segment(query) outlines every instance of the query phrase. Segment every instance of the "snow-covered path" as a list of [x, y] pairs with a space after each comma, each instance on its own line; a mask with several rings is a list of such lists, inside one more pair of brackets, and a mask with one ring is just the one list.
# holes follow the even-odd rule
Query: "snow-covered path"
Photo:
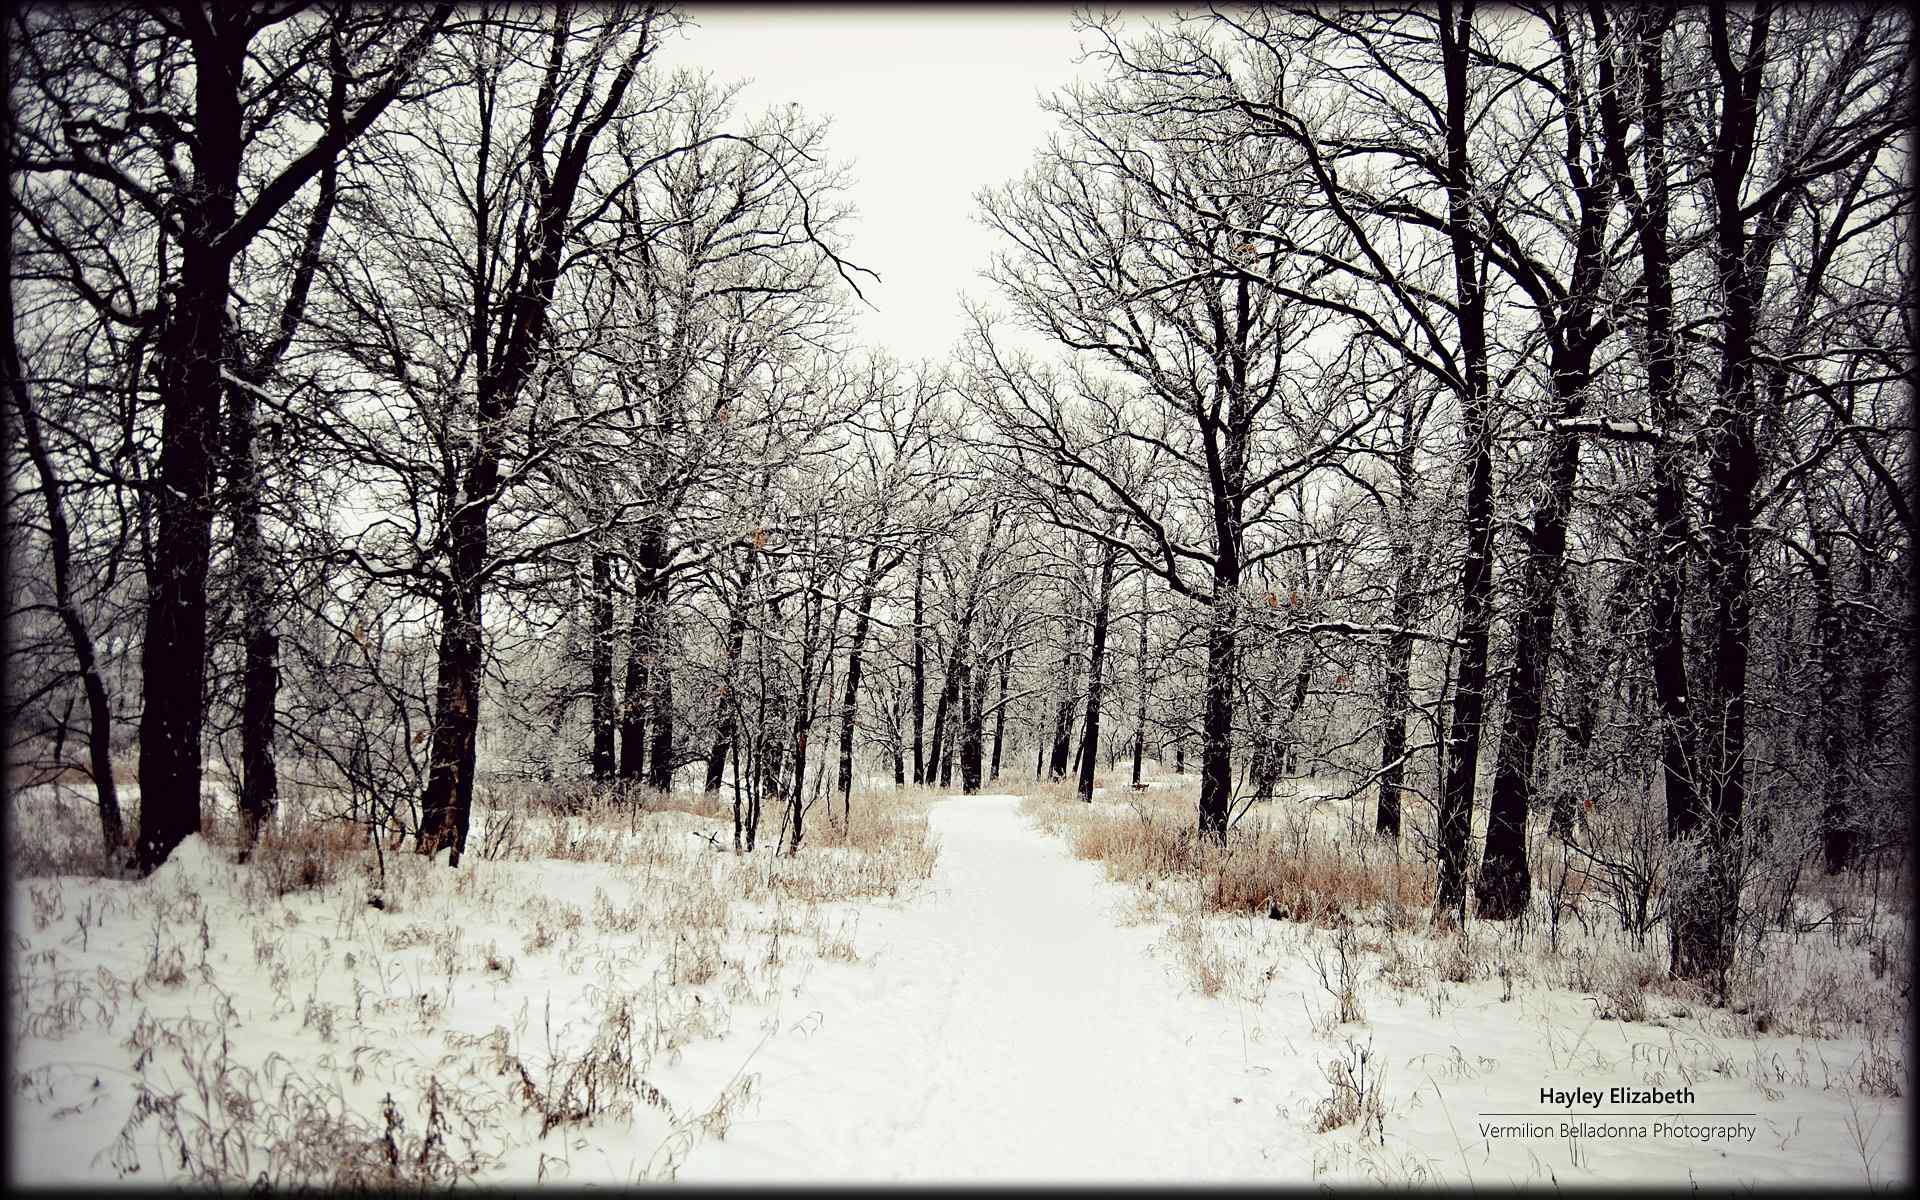
[[812, 990], [836, 992], [833, 1018], [792, 1011], [749, 1066], [760, 1075], [758, 1107], [737, 1121], [725, 1142], [708, 1141], [690, 1156], [682, 1179], [1156, 1180], [1304, 1178], [1304, 1148], [1282, 1149], [1290, 1124], [1275, 1112], [1276, 1103], [1308, 1081], [1274, 1079], [1232, 1000], [1205, 1000], [1188, 992], [1169, 956], [1148, 954], [1152, 930], [1120, 926], [1112, 909], [1122, 892], [1017, 815], [1013, 797], [982, 797], [943, 801], [930, 817], [942, 847], [933, 887], [908, 907], [880, 914], [886, 928], [861, 930], [872, 961]]

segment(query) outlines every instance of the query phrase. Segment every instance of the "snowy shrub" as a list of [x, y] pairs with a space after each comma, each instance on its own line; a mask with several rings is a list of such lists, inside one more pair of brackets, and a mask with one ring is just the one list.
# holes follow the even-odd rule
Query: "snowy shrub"
[[589, 1045], [577, 1055], [555, 1057], [542, 1079], [537, 1079], [520, 1056], [501, 1050], [503, 1072], [518, 1076], [511, 1093], [541, 1121], [539, 1136], [543, 1138], [557, 1126], [591, 1122], [603, 1115], [617, 1118], [631, 1115], [635, 1099], [665, 1107], [665, 1098], [641, 1076], [652, 1058], [645, 1025], [637, 1019], [637, 998], [628, 993], [613, 993], [604, 1000], [598, 1026]]
[[1601, 1020], [1616, 1020], [1624, 1022], [1644, 1022], [1648, 1015], [1646, 988], [1661, 972], [1645, 961], [1625, 960], [1615, 964], [1605, 975], [1597, 997], [1596, 1016]]
[[1403, 938], [1390, 936], [1385, 943], [1379, 969], [1381, 978], [1394, 988], [1402, 990], [1411, 990], [1419, 987], [1422, 980], [1423, 965], [1419, 958], [1410, 951], [1407, 940]]
[[270, 895], [277, 900], [295, 893], [325, 889], [342, 876], [344, 866], [365, 847], [365, 829], [349, 822], [313, 819], [299, 813], [288, 813], [267, 825], [250, 860], [257, 875], [264, 882]]
[[1868, 1046], [1856, 1062], [1855, 1075], [1860, 1095], [1896, 1098], [1904, 1094], [1906, 1067], [1904, 1059], [1900, 1055], [1898, 1042], [1889, 1038], [1876, 1024], [1868, 1028]]
[[1169, 931], [1166, 943], [1171, 949], [1175, 959], [1184, 969], [1192, 986], [1204, 996], [1211, 997], [1218, 995], [1224, 989], [1228, 976], [1228, 967], [1224, 957], [1198, 915], [1188, 914], [1177, 921]]
[[1358, 947], [1350, 924], [1342, 924], [1337, 929], [1329, 947], [1326, 943], [1316, 943], [1313, 953], [1313, 964], [1321, 986], [1336, 1000], [1338, 1007], [1338, 1023], [1359, 1022], [1364, 1018], [1358, 1002], [1357, 989], [1360, 968]]
[[1648, 934], [1662, 923], [1668, 910], [1668, 891], [1681, 881], [1668, 879], [1671, 865], [1698, 861], [1699, 856], [1669, 848], [1664, 808], [1653, 801], [1650, 784], [1644, 780], [1635, 796], [1608, 799], [1591, 807], [1565, 842], [1568, 868], [1580, 872], [1579, 892], [1592, 894], [1617, 918], [1620, 929], [1631, 935], [1636, 949], [1644, 948]]
[[1457, 983], [1471, 982], [1479, 972], [1475, 949], [1466, 928], [1461, 928], [1444, 942], [1440, 948], [1435, 965], [1438, 978], [1443, 981]]
[[1325, 1073], [1331, 1092], [1316, 1102], [1313, 1112], [1313, 1128], [1322, 1133], [1354, 1124], [1361, 1138], [1372, 1137], [1383, 1145], [1385, 1108], [1381, 1097], [1382, 1065], [1372, 1051], [1372, 1041], [1361, 1047], [1349, 1036], [1341, 1053], [1326, 1063]]

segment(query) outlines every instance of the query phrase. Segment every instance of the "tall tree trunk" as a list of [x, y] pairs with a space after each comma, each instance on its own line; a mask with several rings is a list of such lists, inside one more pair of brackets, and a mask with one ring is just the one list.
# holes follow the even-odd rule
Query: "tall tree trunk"
[[1435, 912], [1450, 921], [1464, 919], [1467, 868], [1471, 852], [1471, 822], [1480, 745], [1491, 614], [1492, 518], [1491, 468], [1492, 448], [1484, 283], [1472, 232], [1473, 183], [1467, 144], [1468, 67], [1474, 5], [1440, 0], [1442, 62], [1445, 85], [1447, 228], [1451, 249], [1464, 376], [1460, 398], [1467, 450], [1465, 520], [1467, 542], [1461, 573], [1460, 664], [1448, 732], [1446, 781], [1438, 815], [1439, 866]]
[[651, 740], [648, 757], [647, 783], [649, 788], [664, 793], [670, 792], [673, 785], [675, 745], [675, 716], [672, 683], [672, 618], [668, 603], [668, 585], [663, 581], [659, 591], [655, 618], [654, 661], [650, 674], [652, 684], [650, 698]]
[[182, 219], [188, 235], [180, 245], [180, 274], [156, 343], [155, 379], [161, 412], [160, 449], [155, 504], [157, 519], [142, 652], [142, 713], [139, 730], [140, 817], [135, 856], [142, 875], [158, 867], [179, 843], [202, 829], [202, 736], [207, 657], [207, 580], [216, 497], [214, 467], [219, 455], [218, 399], [227, 389], [221, 373], [227, 364], [226, 316], [235, 251], [217, 239], [235, 223], [243, 145], [240, 93], [248, 39], [217, 13], [211, 17], [218, 31], [194, 41], [193, 186], [184, 193]]
[[1722, 988], [1731, 957], [1739, 901], [1736, 856], [1746, 790], [1746, 690], [1751, 618], [1750, 582], [1755, 492], [1761, 471], [1755, 427], [1755, 347], [1761, 295], [1782, 208], [1778, 202], [1760, 215], [1758, 231], [1750, 236], [1742, 191], [1753, 152], [1759, 95], [1768, 54], [1769, 9], [1753, 14], [1745, 64], [1734, 64], [1724, 8], [1708, 11], [1707, 22], [1722, 95], [1709, 171], [1714, 217], [1713, 259], [1721, 307], [1721, 358], [1715, 398], [1704, 428], [1707, 446], [1706, 563], [1713, 649], [1707, 722], [1707, 798], [1696, 824], [1704, 838], [1705, 857], [1698, 881], [1672, 900], [1672, 973], [1678, 977], [1713, 981]]
[[[944, 789], [952, 786], [956, 749], [961, 737], [956, 733], [948, 738], [940, 753], [938, 774], [939, 786]], [[970, 678], [970, 666], [962, 668], [962, 673], [955, 677], [954, 691], [957, 699], [961, 685]]]
[[1819, 824], [1824, 868], [1827, 874], [1842, 873], [1852, 862], [1858, 838], [1850, 820], [1849, 791], [1845, 760], [1847, 724], [1845, 646], [1844, 625], [1834, 593], [1829, 546], [1816, 525], [1810, 565], [1815, 599], [1815, 629], [1818, 641], [1820, 716], [1818, 720], [1822, 774], [1820, 786], [1823, 798]]
[[793, 781], [789, 802], [788, 824], [790, 832], [789, 854], [797, 854], [803, 840], [805, 805], [805, 791], [811, 720], [803, 702], [798, 718], [799, 725], [794, 734], [793, 763]]
[[891, 733], [891, 749], [894, 768], [894, 782], [896, 789], [904, 787], [907, 782], [905, 759], [905, 740], [901, 717], [901, 697], [896, 683], [888, 708]]
[[1136, 790], [1141, 789], [1148, 704], [1148, 633], [1147, 578], [1143, 573], [1141, 587], [1141, 605], [1139, 621], [1139, 642], [1136, 668], [1138, 675], [1138, 700], [1136, 712], [1136, 727], [1132, 757], [1131, 785]]
[[[536, 147], [543, 160], [532, 174], [533, 193], [527, 239], [519, 243], [509, 276], [517, 282], [503, 305], [487, 294], [492, 271], [476, 275], [469, 336], [476, 364], [476, 437], [462, 477], [460, 501], [450, 518], [452, 622], [442, 631], [434, 724], [417, 851], [426, 856], [450, 846], [449, 866], [458, 866], [469, 830], [484, 651], [482, 600], [489, 547], [489, 516], [495, 499], [508, 420], [539, 362], [572, 217], [575, 196], [595, 140], [615, 114], [648, 52], [644, 49], [619, 61], [601, 96], [601, 103], [589, 116], [590, 90], [563, 119], [567, 123], [553, 163], [546, 162], [547, 146]], [[560, 112], [563, 77], [580, 64], [567, 62], [570, 14], [560, 9], [553, 18], [551, 49], [531, 116], [534, 128], [547, 130]], [[489, 328], [496, 312], [501, 326]], [[485, 158], [478, 159], [484, 182]]]
[[1079, 673], [1080, 659], [1072, 640], [1078, 615], [1077, 602], [1069, 608], [1067, 619], [1063, 622], [1062, 641], [1061, 691], [1057, 709], [1048, 768], [1049, 779], [1060, 780], [1067, 774], [1075, 720], [1073, 708], [1079, 696]]
[[1498, 742], [1483, 860], [1475, 888], [1477, 913], [1482, 919], [1507, 920], [1523, 914], [1531, 899], [1531, 877], [1525, 842], [1535, 763], [1545, 705], [1550, 649], [1567, 539], [1567, 523], [1577, 468], [1578, 439], [1558, 433], [1549, 436], [1547, 497], [1537, 512], [1528, 534], [1529, 554], [1524, 570], [1521, 593], [1523, 608], [1517, 619], [1515, 656], [1506, 680], [1506, 728]]
[[738, 581], [737, 598], [729, 613], [724, 681], [716, 712], [714, 745], [709, 755], [704, 790], [708, 792], [718, 791], [721, 785], [728, 753], [737, 735], [737, 711], [738, 669], [748, 622], [751, 589], [758, 562], [756, 551], [749, 549]]
[[[1532, 891], [1526, 855], [1526, 824], [1532, 800], [1534, 769], [1546, 704], [1555, 611], [1562, 587], [1568, 522], [1578, 470], [1579, 444], [1576, 435], [1557, 429], [1547, 437], [1547, 489], [1530, 531], [1515, 655], [1507, 680], [1507, 732], [1498, 745], [1485, 852], [1477, 885], [1478, 912], [1485, 919], [1511, 919], [1525, 910]], [[1566, 154], [1579, 212], [1571, 280], [1563, 303], [1553, 311], [1541, 308], [1548, 343], [1550, 384], [1560, 417], [1580, 416], [1592, 375], [1592, 356], [1606, 332], [1594, 319], [1606, 281], [1606, 228], [1612, 211], [1614, 183], [1606, 174], [1623, 163], [1620, 156], [1603, 152], [1599, 171], [1582, 170], [1583, 147], [1571, 136]]]
[[853, 773], [853, 744], [859, 693], [862, 677], [864, 644], [869, 632], [871, 611], [879, 580], [881, 548], [877, 543], [870, 552], [866, 566], [848, 661], [847, 676], [839, 729], [837, 788], [843, 799], [843, 821], [850, 817], [850, 796]]
[[[242, 778], [238, 804], [243, 823], [242, 861], [249, 857], [279, 799], [274, 747], [279, 679], [278, 661], [279, 639], [274, 633], [269, 602], [273, 592], [261, 528], [266, 482], [257, 452], [259, 387], [268, 381], [291, 345], [302, 320], [338, 195], [337, 160], [329, 158], [320, 173], [318, 195], [272, 337], [254, 360], [236, 351], [233, 366], [237, 377], [230, 388], [229, 480], [234, 557], [238, 568], [243, 650], [241, 737]], [[329, 41], [330, 84], [327, 105], [328, 130], [344, 128], [348, 67], [338, 25]]]
[[[237, 807], [242, 820], [242, 861], [249, 857], [278, 799], [278, 783], [273, 751], [278, 682], [278, 639], [273, 631], [269, 603], [272, 589], [260, 524], [265, 482], [256, 453], [258, 423], [256, 385], [237, 383], [229, 387], [228, 462], [229, 510], [242, 632], [241, 776]], [[249, 371], [250, 378], [264, 378], [266, 373]]]
[[1106, 644], [1110, 615], [1110, 604], [1117, 554], [1110, 550], [1103, 554], [1095, 602], [1089, 659], [1088, 696], [1083, 729], [1077, 792], [1081, 800], [1091, 803], [1097, 758]]
[[635, 594], [628, 627], [628, 650], [618, 722], [619, 759], [618, 776], [622, 781], [637, 782], [645, 777], [647, 710], [649, 686], [647, 666], [650, 645], [649, 600], [639, 560], [634, 559]]
[[664, 569], [666, 564], [665, 531], [657, 523], [649, 526], [641, 535], [632, 557], [635, 597], [629, 628], [628, 657], [619, 731], [620, 753], [619, 778], [634, 784], [653, 779], [647, 768], [649, 718], [657, 725], [657, 706], [662, 687], [660, 672], [666, 663], [660, 653], [666, 625]]
[[1293, 689], [1289, 699], [1287, 715], [1281, 727], [1284, 737], [1276, 763], [1285, 774], [1294, 774], [1297, 770], [1298, 746], [1304, 741], [1301, 715], [1306, 697], [1309, 693], [1315, 661], [1315, 647], [1310, 639], [1303, 651], [1303, 656], [1295, 676]]
[[964, 722], [964, 735], [960, 751], [962, 788], [964, 794], [977, 794], [983, 781], [984, 735], [984, 721], [990, 672], [984, 664], [978, 664], [971, 671], [971, 698]]
[[599, 783], [611, 780], [615, 773], [615, 700], [613, 666], [614, 608], [611, 554], [597, 548], [590, 557], [592, 573], [590, 671], [592, 738], [590, 761], [592, 778]]
[[1232, 687], [1237, 655], [1238, 590], [1237, 563], [1231, 577], [1224, 579], [1217, 568], [1208, 632], [1205, 708], [1202, 727], [1201, 782], [1199, 805], [1199, 831], [1202, 838], [1219, 845], [1225, 845], [1232, 793], [1232, 771], [1231, 762], [1233, 711]]
[[[1611, 655], [1607, 644], [1590, 644], [1588, 603], [1581, 588], [1571, 585], [1563, 574], [1563, 587], [1566, 592], [1562, 604], [1567, 616], [1567, 643], [1572, 649], [1572, 661], [1567, 670], [1570, 710], [1569, 728], [1559, 756], [1562, 770], [1580, 770], [1587, 761], [1599, 719], [1600, 689], [1606, 674], [1605, 662]], [[1550, 836], [1565, 841], [1574, 835], [1576, 816], [1576, 798], [1573, 788], [1564, 785], [1555, 789], [1548, 830]], [[1602, 662], [1598, 670], [1593, 666], [1596, 657]]]
[[[1635, 220], [1645, 286], [1646, 367], [1649, 414], [1656, 428], [1672, 431], [1678, 428], [1678, 344], [1674, 323], [1665, 124], [1668, 101], [1664, 80], [1664, 40], [1674, 14], [1669, 6], [1635, 12], [1630, 28], [1638, 35], [1643, 192], [1631, 187], [1627, 121], [1618, 104], [1616, 79], [1621, 73], [1611, 55], [1601, 58], [1601, 114], [1612, 176]], [[1690, 539], [1684, 488], [1686, 466], [1678, 437], [1656, 441], [1652, 453], [1654, 531], [1649, 576], [1648, 649], [1655, 695], [1660, 708], [1663, 775], [1669, 840], [1683, 837], [1697, 826], [1694, 731], [1687, 675], [1683, 621], [1686, 556]], [[1604, 24], [1605, 6], [1593, 5], [1598, 24]]]
[[[98, 666], [94, 642], [72, 590], [71, 533], [59, 481], [23, 376], [17, 339], [12, 286], [0, 290], [0, 324], [6, 338], [5, 368], [8, 387], [17, 412], [21, 436], [36, 472], [47, 511], [49, 560], [52, 568], [55, 606], [74, 653], [75, 665], [87, 702], [89, 720], [88, 751], [105, 854], [110, 869], [118, 869], [126, 835], [114, 777], [111, 748], [111, 709], [105, 683]], [[12, 221], [6, 222], [7, 261], [12, 262]], [[5, 107], [7, 125], [12, 126], [11, 104]], [[4, 134], [11, 145], [11, 128]]]
[[[454, 522], [454, 572], [442, 607], [443, 627], [438, 648], [434, 723], [430, 743], [429, 772], [416, 848], [424, 856], [450, 847], [449, 864], [457, 866], [464, 848], [464, 834], [470, 815], [472, 777], [476, 762], [479, 692], [483, 656], [482, 589], [477, 576], [484, 549], [484, 517], [477, 518], [481, 528], [475, 529], [478, 504], [467, 504], [457, 511]], [[482, 494], [470, 486], [467, 495]]]
[[998, 701], [995, 707], [995, 722], [991, 760], [990, 779], [997, 782], [1001, 772], [1003, 740], [1008, 702], [1011, 660], [1013, 655], [1013, 647], [1010, 640], [1001, 657], [998, 693]]
[[951, 757], [949, 753], [947, 724], [950, 707], [956, 699], [961, 667], [961, 652], [957, 645], [946, 661], [942, 686], [937, 703], [931, 743], [929, 750], [928, 782], [937, 782], [942, 788], [951, 783]]
[[924, 693], [926, 669], [924, 627], [925, 541], [916, 549], [912, 643], [913, 649], [912, 692], [913, 748], [913, 782], [919, 786], [927, 781], [923, 748], [924, 718]]
[[[1411, 630], [1417, 604], [1415, 559], [1409, 535], [1397, 535], [1394, 547], [1395, 566], [1390, 620], [1394, 631], [1388, 641], [1383, 685], [1380, 760], [1375, 835], [1397, 841], [1400, 834], [1407, 749], [1407, 719], [1411, 704], [1411, 663], [1414, 640]], [[1402, 498], [1409, 498], [1411, 449], [1409, 444], [1398, 457], [1407, 469], [1402, 475]]]

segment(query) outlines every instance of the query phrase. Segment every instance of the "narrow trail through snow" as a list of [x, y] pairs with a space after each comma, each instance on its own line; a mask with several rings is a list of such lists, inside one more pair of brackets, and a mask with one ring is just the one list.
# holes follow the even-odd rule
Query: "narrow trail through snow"
[[1156, 929], [1122, 926], [1113, 908], [1122, 892], [1019, 815], [1011, 796], [946, 799], [931, 811], [941, 850], [932, 887], [907, 906], [878, 914], [857, 939], [871, 961], [853, 969], [831, 1012], [782, 1014], [783, 1030], [759, 1052], [749, 1069], [760, 1073], [759, 1103], [722, 1142], [710, 1141], [692, 1154], [681, 1179], [1166, 1180], [1283, 1178], [1297, 1168], [1275, 1105], [1304, 1081], [1275, 1079], [1235, 1002], [1192, 995], [1168, 955], [1150, 953]]

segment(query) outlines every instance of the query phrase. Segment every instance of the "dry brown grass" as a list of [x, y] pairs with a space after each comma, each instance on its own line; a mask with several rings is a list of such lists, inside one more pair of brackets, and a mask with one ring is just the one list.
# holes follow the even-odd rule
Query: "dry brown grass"
[[1087, 804], [1073, 799], [1070, 787], [1041, 784], [1031, 790], [1020, 809], [1046, 831], [1065, 837], [1077, 858], [1100, 862], [1111, 880], [1130, 884], [1185, 878], [1198, 883], [1204, 910], [1229, 914], [1249, 913], [1331, 928], [1347, 922], [1358, 912], [1384, 913], [1394, 927], [1410, 926], [1433, 905], [1433, 881], [1417, 864], [1398, 859], [1387, 846], [1337, 841], [1257, 827], [1234, 830], [1225, 848], [1210, 845], [1198, 838], [1191, 796], [1179, 792], [1121, 793], [1124, 808], [1112, 803]]

